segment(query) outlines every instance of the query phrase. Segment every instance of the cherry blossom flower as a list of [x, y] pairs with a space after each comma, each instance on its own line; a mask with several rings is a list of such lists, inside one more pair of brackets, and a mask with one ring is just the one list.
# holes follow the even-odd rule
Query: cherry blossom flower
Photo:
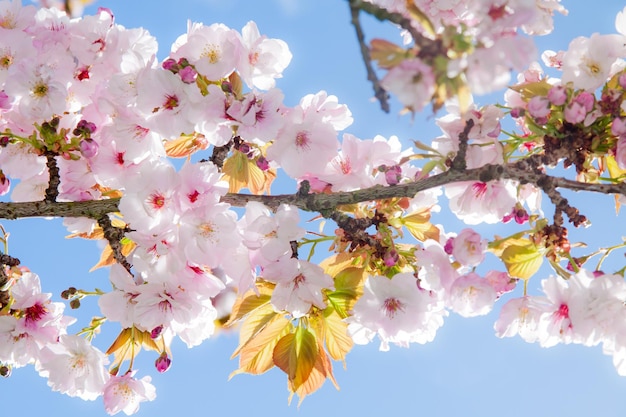
[[431, 68], [415, 57], [414, 59], [406, 60], [389, 70], [389, 71], [381, 81], [381, 85], [388, 91], [394, 94], [403, 105], [415, 112], [421, 111], [425, 105], [429, 103], [435, 90], [435, 79]]
[[453, 311], [464, 317], [471, 317], [488, 314], [492, 309], [497, 297], [496, 293], [490, 282], [475, 273], [471, 272], [456, 279], [452, 285], [448, 294], [448, 303]]
[[60, 335], [58, 343], [49, 344], [42, 350], [40, 360], [37, 364], [36, 369], [42, 377], [48, 378], [48, 385], [54, 390], [70, 396], [77, 396], [85, 400], [94, 400], [102, 394], [105, 385], [110, 377], [104, 366], [109, 362], [105, 355], [82, 337], [74, 335]]
[[478, 266], [484, 259], [485, 252], [487, 247], [487, 239], [481, 239], [480, 235], [471, 229], [467, 228], [461, 231], [455, 238], [451, 238], [452, 246], [452, 254], [457, 261], [466, 266]]
[[272, 88], [275, 84], [275, 78], [282, 78], [282, 73], [291, 60], [292, 56], [287, 45], [284, 41], [277, 39], [269, 39], [265, 36], [261, 36], [255, 22], [250, 21], [241, 30], [242, 44], [244, 49], [241, 54], [241, 59], [237, 68], [242, 78], [249, 87], [254, 87], [265, 90]]
[[208, 26], [198, 23], [189, 23], [187, 34], [180, 36], [172, 46], [170, 57], [176, 60], [186, 58], [190, 64], [194, 65], [197, 72], [211, 80], [219, 80], [231, 74], [239, 62], [243, 48], [238, 33], [222, 24], [213, 24]]
[[570, 83], [576, 88], [592, 91], [599, 87], [611, 76], [616, 73], [620, 66], [616, 66], [616, 60], [625, 56], [623, 36], [614, 35], [605, 35], [593, 34], [591, 38], [581, 37], [573, 39], [563, 57], [562, 76], [563, 84]]
[[424, 344], [433, 340], [437, 329], [443, 324], [443, 318], [446, 314], [442, 303], [434, 294], [419, 288], [416, 277], [409, 273], [400, 273], [390, 279], [382, 276], [369, 276], [365, 283], [363, 295], [359, 298], [353, 309], [353, 314], [347, 320], [349, 333], [356, 344], [368, 344], [376, 335], [380, 340], [380, 351], [388, 351], [390, 342], [403, 347], [408, 347], [409, 343], [415, 342]]
[[287, 311], [295, 318], [304, 317], [313, 305], [321, 309], [325, 308], [326, 304], [321, 289], [333, 289], [333, 279], [318, 266], [309, 262], [289, 257], [285, 257], [265, 267], [262, 274], [265, 279], [277, 283], [271, 298], [271, 303], [277, 311]]
[[516, 202], [516, 191], [515, 186], [512, 181], [505, 180], [501, 181], [491, 181], [487, 183], [480, 182], [466, 183], [459, 183], [445, 186], [445, 192], [450, 201], [450, 209], [456, 214], [458, 218], [471, 225], [478, 224], [483, 222], [491, 224], [500, 222], [505, 217]]
[[280, 205], [274, 216], [270, 216], [270, 212], [262, 203], [250, 202], [246, 206], [246, 212], [239, 222], [239, 227], [242, 232], [245, 246], [251, 250], [251, 257], [254, 263], [260, 266], [265, 266], [278, 260], [285, 255], [291, 255], [292, 251], [290, 242], [298, 240], [304, 236], [304, 230], [298, 224], [300, 219], [297, 210], [287, 205]]
[[110, 415], [114, 415], [122, 411], [127, 415], [131, 415], [135, 413], [139, 410], [141, 402], [148, 401], [153, 401], [156, 397], [156, 389], [151, 383], [151, 376], [145, 376], [140, 379], [134, 378], [135, 371], [126, 373], [122, 376], [111, 376], [103, 390], [103, 401], [106, 412]]

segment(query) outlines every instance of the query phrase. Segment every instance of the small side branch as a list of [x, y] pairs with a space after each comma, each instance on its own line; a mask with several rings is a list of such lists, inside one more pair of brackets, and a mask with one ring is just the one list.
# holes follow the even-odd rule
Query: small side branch
[[55, 202], [59, 194], [60, 177], [59, 170], [56, 159], [56, 153], [47, 150], [44, 154], [47, 160], [46, 164], [48, 169], [49, 175], [49, 180], [48, 187], [45, 192], [45, 202]]
[[451, 170], [459, 171], [463, 171], [467, 168], [466, 157], [468, 146], [469, 137], [469, 133], [474, 125], [474, 119], [468, 119], [465, 124], [463, 131], [459, 135], [459, 148], [457, 153], [451, 164]]
[[127, 260], [122, 251], [122, 246], [120, 242], [124, 236], [124, 230], [113, 226], [109, 216], [105, 214], [100, 218], [98, 219], [98, 223], [103, 230], [103, 233], [111, 248], [114, 259], [128, 271], [132, 275], [131, 268], [132, 270], [132, 265]]
[[389, 99], [389, 94], [381, 85], [373, 67], [371, 61], [370, 51], [365, 42], [365, 38], [359, 17], [360, 10], [359, 1], [350, 0], [351, 22], [355, 29], [363, 61], [365, 65], [367, 74], [367, 78], [372, 84], [375, 95], [380, 104], [381, 108], [384, 112], [389, 113], [390, 109], [388, 101]]
[[0, 254], [0, 311], [10, 302], [10, 297], [9, 293], [8, 288], [4, 288], [8, 283], [8, 275], [7, 277], [5, 266], [12, 267], [20, 265], [20, 260], [5, 254]]

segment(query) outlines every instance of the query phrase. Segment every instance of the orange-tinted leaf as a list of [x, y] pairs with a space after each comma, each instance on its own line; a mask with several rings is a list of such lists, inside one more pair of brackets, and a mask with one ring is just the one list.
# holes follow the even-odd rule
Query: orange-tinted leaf
[[[102, 267], [109, 266], [115, 263], [115, 261], [111, 247], [107, 243], [107, 245], [103, 250], [99, 262], [90, 269], [90, 272]], [[125, 256], [129, 255], [136, 246], [136, 244], [128, 239], [124, 239], [121, 243], [122, 254]]]
[[426, 33], [432, 37], [436, 36], [436, 32], [432, 24], [426, 14], [423, 13], [415, 4], [414, 0], [406, 0], [406, 8], [411, 18], [418, 22], [422, 28], [426, 31]]
[[352, 339], [348, 334], [347, 329], [348, 325], [339, 315], [335, 310], [330, 307], [323, 312], [323, 324], [322, 328], [323, 332], [323, 339], [326, 345], [328, 352], [333, 359], [339, 361], [339, 360], [344, 361], [348, 352], [352, 349], [354, 343]]
[[165, 141], [164, 146], [166, 153], [169, 157], [178, 158], [187, 157], [196, 152], [207, 148], [209, 144], [203, 135], [198, 133], [194, 133], [189, 135], [185, 134], [176, 139]]
[[237, 99], [241, 99], [242, 95], [243, 87], [243, 83], [241, 78], [238, 73], [234, 71], [235, 72], [232, 72], [228, 78], [230, 84], [231, 90], [231, 91], [235, 96]]
[[127, 328], [122, 330], [118, 336], [112, 344], [106, 351], [106, 355], [112, 354], [119, 350], [128, 343], [131, 338], [133, 330], [132, 328]]
[[278, 342], [273, 351], [273, 361], [275, 365], [285, 372], [288, 376], [290, 392], [295, 392], [308, 379], [317, 359], [318, 353], [318, 348], [315, 336], [309, 329], [302, 326], [298, 326], [295, 332], [284, 335]]
[[363, 264], [361, 258], [350, 253], [343, 252], [338, 254], [331, 256], [323, 260], [319, 265], [323, 268], [326, 273], [332, 277], [335, 277], [338, 273], [347, 268], [352, 267], [358, 267]]
[[[318, 345], [318, 354], [313, 368], [308, 378], [295, 392], [299, 398], [298, 406], [300, 405], [306, 396], [311, 394], [320, 388], [324, 383], [327, 378], [331, 380], [336, 389], [340, 390], [332, 372], [332, 365], [326, 353], [323, 349], [323, 347]], [[291, 400], [293, 393], [289, 398], [290, 402]]]
[[233, 305], [229, 320], [225, 324], [226, 327], [231, 326], [236, 322], [257, 309], [269, 303], [273, 289], [273, 285], [262, 283], [264, 284], [257, 284], [256, 289], [251, 289], [237, 299]]
[[388, 69], [398, 65], [407, 58], [407, 51], [403, 48], [393, 43], [383, 39], [372, 39], [370, 43], [370, 56], [372, 60], [377, 61], [379, 67]]
[[278, 314], [274, 310], [273, 306], [271, 304], [267, 303], [257, 309], [245, 319], [239, 331], [239, 340], [240, 342], [238, 347], [232, 355], [231, 359], [238, 355], [239, 353], [253, 337], [263, 330]]
[[430, 218], [430, 212], [426, 210], [412, 213], [401, 218], [401, 222], [416, 239], [420, 241], [424, 241], [428, 239], [439, 240], [440, 232], [439, 228], [429, 222]]
[[273, 357], [273, 352], [276, 345], [283, 336], [292, 332], [293, 326], [289, 320], [281, 315], [274, 315], [270, 322], [259, 332], [246, 342], [245, 346], [240, 349], [239, 356], [239, 368], [228, 377], [230, 378], [237, 374], [242, 373], [260, 374], [265, 372], [274, 366]]

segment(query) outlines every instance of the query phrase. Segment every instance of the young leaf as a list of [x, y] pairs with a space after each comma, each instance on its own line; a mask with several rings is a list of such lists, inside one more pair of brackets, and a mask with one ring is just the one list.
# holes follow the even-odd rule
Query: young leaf
[[351, 350], [354, 344], [352, 338], [348, 335], [347, 328], [347, 324], [332, 307], [328, 307], [324, 311], [321, 316], [318, 336], [324, 341], [329, 354], [333, 360], [340, 361], [344, 361], [344, 367], [347, 353]]
[[429, 222], [430, 218], [430, 212], [426, 210], [412, 213], [401, 218], [401, 222], [416, 239], [423, 242], [428, 239], [439, 240], [440, 230], [436, 226]]
[[[320, 388], [328, 377], [338, 391], [339, 387], [334, 377], [332, 370], [332, 364], [322, 346], [318, 342], [318, 354], [314, 365], [308, 378], [295, 392], [299, 398], [298, 407], [300, 405], [306, 396], [311, 394]], [[289, 403], [290, 403], [294, 393], [292, 393], [289, 398]]]
[[293, 327], [292, 323], [282, 315], [276, 314], [264, 328], [247, 341], [245, 345], [239, 349], [239, 369], [230, 374], [229, 379], [236, 375], [242, 373], [261, 374], [274, 367], [273, 354], [274, 348], [280, 339], [286, 335], [292, 333]]
[[290, 392], [295, 392], [308, 379], [317, 359], [318, 353], [317, 344], [315, 336], [309, 329], [302, 326], [298, 326], [295, 332], [287, 334], [280, 339], [276, 345], [273, 352], [273, 363], [288, 375], [289, 386]]
[[198, 151], [206, 149], [208, 147], [209, 143], [202, 134], [195, 133], [190, 135], [186, 134], [181, 136], [177, 139], [169, 140], [164, 143], [164, 147], [167, 155], [174, 158], [181, 158], [188, 157]]
[[274, 310], [272, 304], [267, 303], [256, 309], [253, 313], [249, 315], [243, 323], [239, 331], [239, 338], [240, 342], [238, 347], [232, 355], [231, 359], [238, 355], [241, 350], [246, 346], [248, 342], [264, 329], [278, 314]]
[[513, 277], [527, 280], [539, 270], [543, 262], [543, 255], [541, 252], [531, 241], [527, 240], [528, 243], [523, 245], [516, 244], [508, 246], [503, 252], [501, 258], [505, 265], [509, 274]]
[[232, 326], [233, 324], [257, 309], [262, 307], [270, 302], [273, 285], [262, 283], [257, 283], [256, 289], [251, 289], [237, 299], [233, 305], [229, 320], [225, 323], [224, 327]]

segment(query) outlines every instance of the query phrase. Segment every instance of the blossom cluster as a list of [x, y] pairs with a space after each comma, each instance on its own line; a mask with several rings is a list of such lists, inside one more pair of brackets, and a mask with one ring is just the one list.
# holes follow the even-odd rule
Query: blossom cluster
[[[563, 72], [562, 79], [546, 79], [536, 64], [519, 75], [520, 84], [506, 95], [507, 106], [479, 106], [470, 100], [445, 100], [446, 115], [436, 120], [442, 132], [430, 145], [415, 143], [431, 160], [419, 168], [411, 162], [424, 155], [403, 147], [398, 137], [362, 139], [343, 131], [353, 123], [351, 111], [325, 90], [304, 96], [294, 107], [286, 106], [276, 83], [293, 56], [285, 42], [262, 35], [253, 21], [238, 31], [221, 24], [190, 23], [162, 62], [158, 62], [156, 40], [144, 29], [128, 29], [116, 24], [112, 11], [100, 8], [96, 15], [73, 19], [57, 9], [38, 9], [8, 0], [0, 1], [0, 189], [15, 201], [91, 201], [119, 198], [118, 211], [97, 219], [65, 219], [71, 235], [107, 240], [109, 255], [98, 266], [110, 266], [110, 292], [67, 291], [67, 299], [96, 294], [103, 317], [119, 324], [123, 330], [105, 353], [90, 343], [101, 321], [83, 330], [87, 337], [68, 334], [74, 320], [63, 315], [64, 305], [42, 292], [38, 277], [30, 271], [6, 268], [10, 303], [0, 306], [0, 364], [16, 367], [32, 364], [54, 390], [91, 401], [102, 395], [107, 412], [132, 414], [157, 395], [149, 377], [137, 378], [133, 363], [136, 345], [159, 353], [154, 367], [163, 373], [172, 365], [170, 343], [176, 337], [192, 348], [214, 335], [218, 325], [244, 321], [240, 348], [240, 372], [261, 373], [276, 365], [288, 374], [290, 391], [302, 396], [316, 390], [314, 380], [333, 379], [329, 357], [341, 361], [351, 346], [380, 339], [380, 349], [432, 341], [450, 311], [467, 318], [490, 313], [499, 298], [536, 273], [545, 254], [562, 274], [543, 281], [544, 296], [525, 295], [507, 302], [495, 327], [499, 336], [519, 335], [547, 347], [560, 342], [602, 345], [624, 375], [626, 342], [622, 340], [624, 285], [622, 276], [585, 272], [570, 255], [566, 232], [543, 217], [540, 188], [522, 180], [462, 181], [407, 197], [316, 208], [339, 225], [329, 237], [303, 230], [297, 205], [282, 203], [269, 207], [257, 201], [234, 204], [233, 195], [246, 188], [253, 194], [268, 194], [278, 171], [298, 182], [302, 199], [364, 189], [403, 186], [448, 170], [461, 157], [469, 170], [545, 153], [571, 164], [590, 179], [594, 157], [613, 158], [618, 168], [626, 171], [626, 75], [624, 63], [625, 13], [617, 17], [618, 34], [575, 39], [567, 52], [544, 55]], [[477, 1], [414, 2], [427, 17], [415, 29], [427, 39], [438, 36], [450, 53], [442, 70], [438, 57], [415, 54], [392, 64], [381, 84], [413, 112], [423, 108], [447, 81], [466, 82], [475, 94], [508, 84], [511, 68], [524, 70], [535, 53], [529, 39], [517, 33], [538, 34], [550, 32], [552, 12], [564, 12], [558, 1]], [[470, 227], [455, 234], [429, 222], [444, 193], [454, 214], [466, 224], [518, 222], [528, 229], [508, 238], [486, 239]], [[281, 359], [297, 339], [295, 353], [308, 351], [309, 382]], [[504, 141], [502, 124], [507, 114], [515, 118], [523, 133]], [[331, 242], [332, 256], [318, 265], [311, 260], [317, 243]], [[410, 2], [375, 1], [383, 7], [414, 17]], [[507, 270], [480, 270], [489, 253], [502, 260]], [[562, 259], [577, 271], [565, 282]], [[585, 143], [566, 143], [573, 136], [584, 138]], [[308, 259], [297, 251], [312, 245]], [[592, 92], [604, 84], [599, 100]], [[407, 244], [406, 230], [416, 239]]]

